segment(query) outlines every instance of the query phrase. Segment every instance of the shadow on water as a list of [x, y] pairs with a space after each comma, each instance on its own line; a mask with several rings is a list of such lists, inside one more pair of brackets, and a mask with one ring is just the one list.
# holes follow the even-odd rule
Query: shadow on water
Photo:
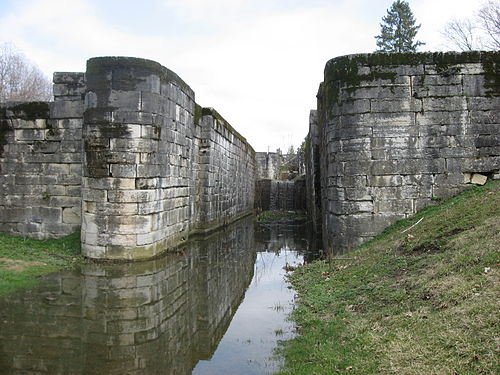
[[224, 231], [215, 232], [207, 238], [191, 241], [181, 253], [150, 261], [122, 264], [90, 264], [75, 272], [61, 272], [45, 276], [39, 288], [15, 293], [0, 299], [0, 374], [219, 374], [257, 374], [272, 373], [280, 364], [270, 356], [278, 341], [293, 336], [293, 327], [285, 318], [293, 307], [293, 292], [285, 283], [283, 265], [303, 262], [308, 253], [309, 242], [300, 230], [283, 227], [269, 228], [254, 227], [253, 217], [241, 220]]

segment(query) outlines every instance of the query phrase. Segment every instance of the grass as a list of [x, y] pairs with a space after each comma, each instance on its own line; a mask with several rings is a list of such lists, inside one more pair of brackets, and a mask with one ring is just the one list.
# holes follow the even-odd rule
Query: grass
[[257, 215], [257, 221], [261, 223], [281, 222], [298, 221], [305, 221], [307, 217], [304, 211], [299, 211], [274, 210], [273, 210], [271, 211], [263, 211]]
[[376, 238], [350, 253], [335, 256], [300, 267], [289, 277], [299, 296], [299, 304], [291, 318], [297, 323], [299, 336], [282, 344], [280, 351], [287, 361], [280, 374], [461, 374], [499, 374], [500, 304], [499, 300], [500, 186], [499, 181], [471, 189], [456, 197], [421, 211], [415, 217], [398, 222]]
[[8, 294], [16, 290], [33, 286], [37, 284], [37, 277], [41, 275], [63, 269], [71, 268], [84, 260], [80, 253], [80, 233], [75, 233], [60, 239], [37, 240], [0, 234], [0, 295]]

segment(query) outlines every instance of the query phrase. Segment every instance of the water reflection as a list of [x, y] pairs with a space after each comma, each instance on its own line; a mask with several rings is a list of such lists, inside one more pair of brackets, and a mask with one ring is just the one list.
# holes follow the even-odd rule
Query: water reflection
[[[181, 253], [146, 262], [123, 264], [96, 264], [85, 266], [80, 272], [66, 272], [49, 275], [37, 290], [25, 291], [0, 299], [0, 374], [191, 374], [194, 368], [196, 374], [221, 373], [262, 374], [263, 368], [274, 369], [277, 364], [267, 360], [278, 338], [286, 338], [292, 329], [285, 319], [293, 294], [283, 283], [282, 263], [299, 262], [303, 259], [298, 250], [307, 250], [307, 241], [294, 238], [277, 229], [254, 230], [253, 222], [251, 218], [239, 222], [225, 231], [215, 233], [207, 239], [190, 242]], [[220, 363], [231, 364], [235, 365], [230, 372], [220, 372]], [[239, 343], [247, 350], [242, 354], [234, 343]]]

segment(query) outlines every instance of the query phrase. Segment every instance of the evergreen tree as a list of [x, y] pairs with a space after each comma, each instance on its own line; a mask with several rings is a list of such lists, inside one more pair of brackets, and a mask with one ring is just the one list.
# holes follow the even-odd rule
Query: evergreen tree
[[383, 23], [380, 24], [381, 28], [381, 34], [375, 37], [377, 41], [376, 43], [378, 48], [377, 52], [415, 52], [418, 46], [426, 44], [419, 41], [414, 41], [416, 35], [421, 25], [415, 25], [415, 19], [407, 1], [396, 0], [387, 11], [387, 15], [382, 18]]

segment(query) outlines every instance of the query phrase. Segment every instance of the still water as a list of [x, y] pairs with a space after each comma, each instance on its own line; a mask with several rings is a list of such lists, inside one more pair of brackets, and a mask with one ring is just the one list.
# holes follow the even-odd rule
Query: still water
[[279, 341], [293, 337], [295, 327], [286, 319], [293, 307], [294, 293], [286, 282], [284, 266], [302, 263], [310, 257], [309, 242], [300, 227], [281, 226], [263, 227], [255, 225], [251, 216], [205, 238], [192, 241], [178, 252], [156, 260], [121, 264], [90, 264], [77, 271], [56, 273], [43, 278], [41, 285], [36, 289], [19, 292], [0, 299], [0, 374], [198, 374], [271, 374], [279, 368], [281, 362], [272, 354]]

